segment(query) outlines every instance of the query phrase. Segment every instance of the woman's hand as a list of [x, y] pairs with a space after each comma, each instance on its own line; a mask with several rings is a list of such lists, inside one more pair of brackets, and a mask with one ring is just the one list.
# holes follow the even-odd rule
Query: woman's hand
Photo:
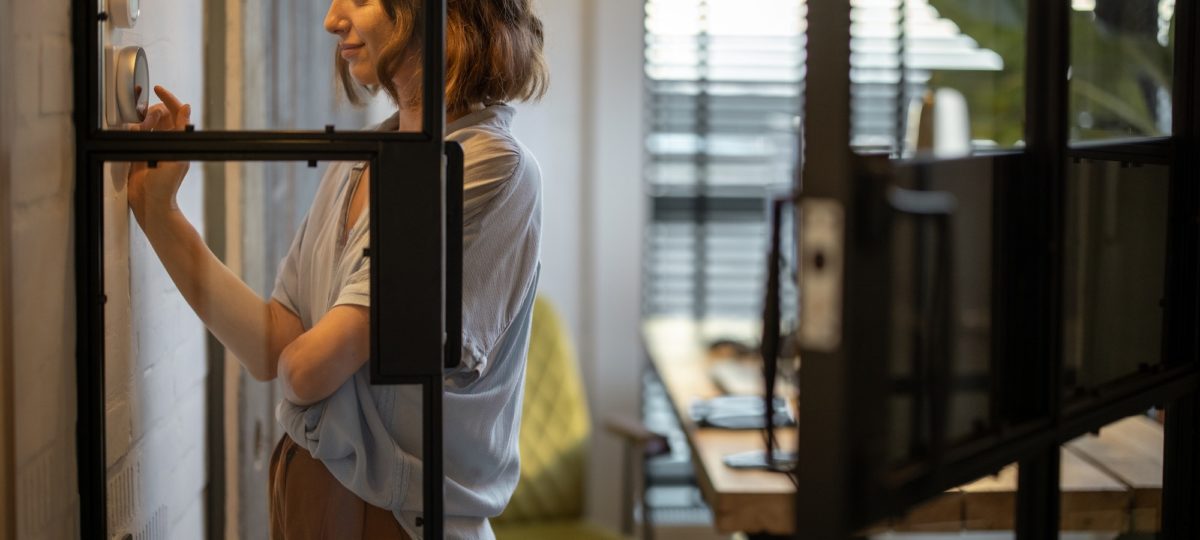
[[[128, 198], [129, 204], [140, 223], [148, 212], [175, 209], [177, 192], [189, 167], [188, 162], [160, 162], [152, 169], [145, 161], [131, 164], [128, 182]], [[183, 104], [172, 94], [160, 85], [153, 88], [162, 102], [151, 107], [142, 123], [129, 126], [132, 131], [181, 131], [189, 123], [191, 108], [189, 104]]]

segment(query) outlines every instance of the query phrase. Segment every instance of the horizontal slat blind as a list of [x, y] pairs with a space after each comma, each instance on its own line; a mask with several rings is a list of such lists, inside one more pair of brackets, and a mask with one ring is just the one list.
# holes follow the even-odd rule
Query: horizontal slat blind
[[902, 140], [908, 101], [923, 94], [934, 71], [995, 71], [1003, 68], [1003, 59], [993, 51], [980, 48], [975, 40], [963, 34], [955, 23], [942, 17], [926, 0], [851, 0], [851, 38], [852, 146], [859, 149], [897, 151]]
[[[798, 145], [796, 134], [803, 74], [803, 2], [799, 0], [647, 0], [645, 57], [647, 117], [645, 177], [652, 217], [646, 239], [644, 311], [653, 314], [686, 314], [698, 317], [725, 316], [757, 317], [761, 311], [767, 241], [766, 198], [769, 189], [779, 193], [791, 183]], [[795, 293], [787, 292], [783, 297], [794, 303]]]
[[[653, 210], [645, 242], [644, 311], [651, 314], [673, 313], [700, 316], [757, 316], [760, 310], [767, 234], [766, 194], [781, 192], [792, 183], [799, 145], [797, 135], [805, 72], [805, 2], [801, 0], [645, 0], [646, 156], [644, 175]], [[909, 98], [922, 95], [934, 70], [1001, 70], [1002, 59], [960, 32], [954, 23], [941, 17], [927, 0], [851, 0], [852, 146], [898, 152]], [[795, 294], [790, 288], [784, 294], [785, 308], [794, 308]]]

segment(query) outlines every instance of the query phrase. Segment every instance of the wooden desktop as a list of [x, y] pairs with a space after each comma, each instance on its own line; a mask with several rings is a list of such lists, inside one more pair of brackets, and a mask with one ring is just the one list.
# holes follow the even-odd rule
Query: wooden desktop
[[[741, 320], [712, 320], [699, 322], [686, 318], [652, 318], [643, 323], [643, 340], [647, 355], [664, 386], [690, 446], [697, 482], [713, 514], [714, 528], [721, 533], [746, 532], [784, 535], [794, 533], [794, 484], [782, 473], [730, 469], [722, 461], [727, 454], [764, 449], [763, 436], [759, 431], [733, 431], [700, 427], [690, 418], [689, 407], [693, 401], [722, 394], [707, 371], [710, 361], [706, 346], [713, 338], [753, 338], [756, 330], [753, 322]], [[1104, 428], [1099, 436], [1087, 435], [1066, 444], [1062, 452], [1062, 526], [1063, 530], [1096, 531], [1150, 532], [1159, 530], [1161, 501], [1163, 430], [1157, 422], [1147, 417], [1131, 417]], [[997, 474], [951, 490], [895, 520], [877, 525], [879, 530], [916, 531], [1012, 530], [1017, 474], [1012, 465]], [[783, 449], [794, 449], [799, 439], [795, 428], [778, 428], [775, 433]]]

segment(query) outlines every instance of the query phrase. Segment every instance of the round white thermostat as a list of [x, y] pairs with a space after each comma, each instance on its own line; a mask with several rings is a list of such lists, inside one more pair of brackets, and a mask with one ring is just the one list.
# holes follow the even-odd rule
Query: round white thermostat
[[147, 56], [141, 47], [132, 46], [120, 49], [115, 56], [115, 85], [114, 92], [118, 117], [120, 122], [127, 123], [137, 123], [144, 120], [148, 109], [150, 93]]

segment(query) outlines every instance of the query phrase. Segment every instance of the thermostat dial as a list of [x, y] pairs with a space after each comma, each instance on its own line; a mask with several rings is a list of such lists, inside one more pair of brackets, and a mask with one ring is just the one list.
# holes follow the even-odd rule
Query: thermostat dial
[[145, 119], [149, 104], [149, 93], [150, 93], [147, 57], [145, 51], [140, 47], [132, 46], [120, 49], [116, 54], [115, 63], [115, 88], [113, 88], [119, 122], [126, 123], [139, 123]]

